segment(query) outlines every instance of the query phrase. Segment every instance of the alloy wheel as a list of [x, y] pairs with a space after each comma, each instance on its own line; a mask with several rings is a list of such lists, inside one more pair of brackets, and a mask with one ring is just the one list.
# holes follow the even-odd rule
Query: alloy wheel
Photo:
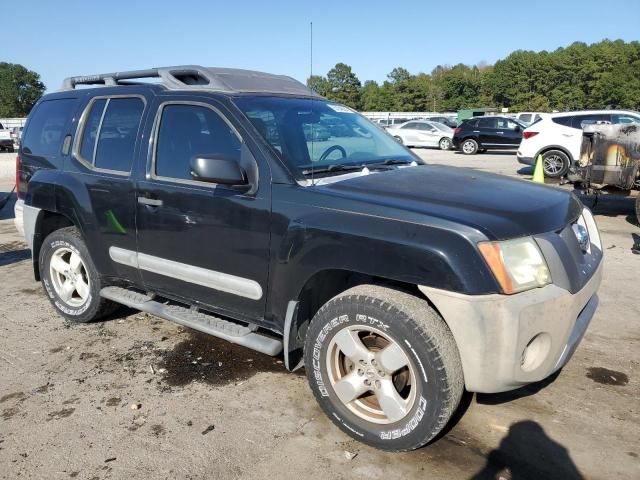
[[86, 267], [79, 254], [66, 247], [62, 247], [55, 250], [51, 256], [50, 265], [50, 277], [56, 294], [67, 304], [72, 307], [78, 307], [84, 305], [90, 294], [90, 282]]
[[383, 332], [373, 327], [356, 325], [344, 328], [334, 336], [328, 348], [327, 367], [330, 382], [340, 401], [352, 412], [363, 420], [379, 424], [387, 424], [399, 421], [411, 411], [416, 399], [416, 380], [413, 365], [399, 344]]

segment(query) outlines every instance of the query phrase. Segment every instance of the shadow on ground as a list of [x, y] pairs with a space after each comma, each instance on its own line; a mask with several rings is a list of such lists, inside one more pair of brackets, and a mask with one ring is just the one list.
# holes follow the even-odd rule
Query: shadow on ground
[[[15, 193], [11, 193], [8, 191], [0, 191], [0, 209], [0, 220], [10, 219], [14, 218], [14, 207], [16, 199]], [[6, 203], [4, 202], [6, 198]], [[9, 198], [6, 196], [9, 195]]]
[[550, 438], [539, 424], [530, 420], [514, 423], [509, 429], [507, 436], [502, 439], [498, 448], [491, 451], [486, 457], [486, 462], [483, 468], [470, 478], [473, 480], [487, 480], [556, 479], [571, 480], [584, 478], [570, 456], [568, 451], [564, 446]]

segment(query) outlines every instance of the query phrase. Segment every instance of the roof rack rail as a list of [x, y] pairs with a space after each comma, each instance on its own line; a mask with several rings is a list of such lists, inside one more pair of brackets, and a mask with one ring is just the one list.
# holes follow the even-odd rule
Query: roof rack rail
[[159, 78], [158, 84], [170, 90], [204, 90], [231, 93], [253, 92], [282, 94], [311, 97], [319, 97], [319, 95], [300, 82], [288, 76], [271, 74], [257, 71], [229, 68], [211, 67], [204, 67], [196, 65], [181, 65], [183, 66], [164, 67], [82, 76], [77, 76], [66, 78], [63, 83], [62, 90], [74, 90], [80, 85], [109, 86], [128, 85], [137, 84], [136, 80]]
[[225, 91], [232, 90], [206, 68], [198, 65], [182, 65], [184, 66], [165, 67], [90, 75], [69, 77], [64, 80], [61, 90], [73, 90], [79, 85], [94, 85], [113, 86], [131, 84], [126, 80], [133, 80], [151, 78], [161, 78], [160, 83], [170, 89], [178, 89], [187, 87], [191, 89], [199, 87], [209, 89]]

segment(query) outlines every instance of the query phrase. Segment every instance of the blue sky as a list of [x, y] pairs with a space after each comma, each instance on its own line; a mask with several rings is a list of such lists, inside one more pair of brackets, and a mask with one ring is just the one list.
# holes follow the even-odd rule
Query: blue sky
[[57, 89], [65, 76], [190, 63], [254, 69], [290, 75], [304, 81], [309, 74], [309, 21], [314, 23], [314, 72], [323, 74], [340, 60], [351, 65], [361, 81], [369, 79], [380, 81], [396, 66], [403, 66], [413, 73], [430, 71], [439, 64], [494, 62], [517, 49], [550, 50], [578, 41], [590, 43], [606, 38], [630, 41], [639, 39], [640, 0], [510, 1], [346, 0], [283, 1], [147, 0], [111, 0], [104, 2], [89, 0], [22, 0], [6, 3], [13, 21], [3, 22], [0, 61], [20, 63], [39, 73], [49, 90]]

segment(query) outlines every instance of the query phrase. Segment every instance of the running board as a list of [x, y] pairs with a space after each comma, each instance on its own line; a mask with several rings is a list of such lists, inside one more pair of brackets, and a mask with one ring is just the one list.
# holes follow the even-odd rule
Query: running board
[[165, 304], [155, 301], [152, 296], [119, 287], [111, 286], [103, 288], [99, 293], [102, 297], [138, 310], [143, 311], [190, 328], [200, 331], [236, 344], [241, 345], [271, 356], [277, 356], [283, 349], [283, 344], [281, 340], [257, 333], [257, 325], [243, 326], [202, 312], [177, 305]]

